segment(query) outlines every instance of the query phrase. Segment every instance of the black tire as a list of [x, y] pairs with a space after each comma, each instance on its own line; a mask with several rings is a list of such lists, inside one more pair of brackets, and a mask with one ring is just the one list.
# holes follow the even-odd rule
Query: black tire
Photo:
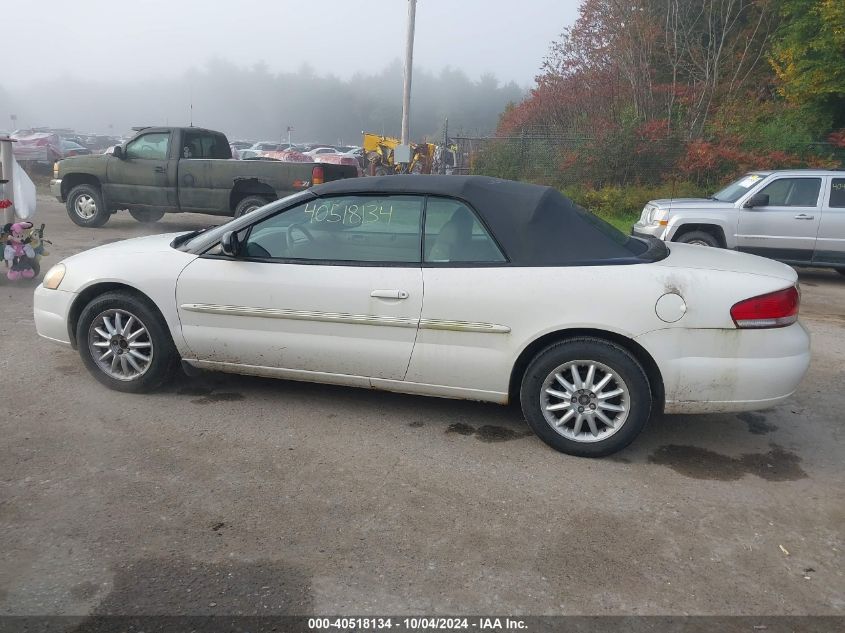
[[161, 219], [165, 215], [165, 211], [161, 210], [134, 209], [130, 209], [129, 212], [132, 217], [139, 222], [144, 223], [154, 223]]
[[[641, 432], [651, 415], [653, 398], [648, 378], [639, 362], [624, 348], [616, 344], [602, 339], [589, 337], [577, 337], [553, 344], [539, 353], [528, 366], [522, 380], [520, 392], [520, 400], [523, 413], [529, 425], [539, 438], [554, 449], [567, 454], [584, 457], [600, 457], [612, 454], [628, 446]], [[585, 435], [581, 440], [567, 437], [553, 427], [544, 414], [545, 381], [553, 379], [554, 371], [572, 361], [582, 361], [604, 365], [621, 378], [628, 391], [627, 403], [623, 400], [624, 396], [606, 399], [601, 402], [618, 405], [627, 404], [627, 416], [615, 431], [600, 421], [594, 421], [600, 434], [607, 434], [606, 438], [588, 441]], [[563, 424], [564, 430], [569, 433], [574, 432], [574, 418], [571, 427], [568, 421]], [[556, 382], [555, 386], [562, 392], [570, 393]], [[583, 433], [589, 433], [585, 421], [582, 425]], [[603, 370], [597, 369], [594, 376], [604, 375]], [[578, 371], [582, 379], [587, 377], [585, 372]], [[560, 403], [569, 402], [568, 398], [561, 398]], [[608, 385], [618, 385], [614, 378]], [[586, 393], [582, 396], [589, 400], [590, 394]], [[618, 419], [619, 413], [609, 413]], [[600, 402], [594, 398], [591, 402]]]
[[[68, 194], [66, 202], [66, 210], [71, 220], [76, 224], [83, 227], [96, 228], [103, 226], [108, 220], [111, 215], [105, 205], [100, 188], [94, 185], [86, 184], [81, 184], [72, 188]], [[89, 215], [83, 211], [87, 204], [92, 204], [93, 213]]]
[[844, 276], [845, 276], [845, 269], [841, 268], [837, 269], [836, 269], [838, 273]]
[[239, 202], [235, 208], [234, 217], [240, 217], [257, 209], [267, 204], [272, 201], [262, 196], [248, 196]]
[[717, 238], [705, 231], [690, 231], [683, 234], [678, 238], [675, 241], [679, 243], [694, 244], [712, 247], [719, 247], [721, 246]]
[[[87, 369], [99, 382], [114, 390], [131, 393], [144, 393], [153, 390], [159, 386], [170, 376], [178, 357], [169, 331], [159, 312], [147, 301], [133, 293], [124, 291], [116, 291], [103, 294], [90, 301], [82, 311], [77, 324], [76, 335], [79, 353]], [[93, 356], [89, 342], [89, 335], [96, 336], [93, 332], [99, 317], [110, 310], [119, 310], [135, 317], [146, 330], [148, 334], [142, 340], [150, 342], [151, 360], [143, 373], [137, 377], [123, 380], [108, 375]]]

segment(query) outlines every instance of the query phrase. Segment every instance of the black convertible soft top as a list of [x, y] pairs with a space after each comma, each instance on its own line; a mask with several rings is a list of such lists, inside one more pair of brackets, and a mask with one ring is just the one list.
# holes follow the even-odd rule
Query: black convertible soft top
[[337, 180], [310, 189], [317, 196], [352, 194], [378, 194], [383, 193], [445, 196], [457, 199], [469, 204], [480, 216], [504, 250], [511, 264], [521, 266], [589, 265], [604, 264], [635, 264], [664, 258], [667, 252], [663, 243], [655, 240], [651, 243], [628, 236], [576, 205], [554, 188], [482, 176], [396, 175]]

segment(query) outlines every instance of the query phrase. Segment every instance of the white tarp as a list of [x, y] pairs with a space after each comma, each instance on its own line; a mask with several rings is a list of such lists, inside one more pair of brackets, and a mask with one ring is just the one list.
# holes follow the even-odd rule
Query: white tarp
[[34, 217], [36, 209], [36, 187], [22, 167], [14, 159], [14, 201], [15, 213], [18, 218], [25, 220], [30, 220]]

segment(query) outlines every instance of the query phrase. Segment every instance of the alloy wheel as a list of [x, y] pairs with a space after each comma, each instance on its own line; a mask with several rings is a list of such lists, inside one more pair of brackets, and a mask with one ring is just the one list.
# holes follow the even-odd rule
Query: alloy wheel
[[540, 392], [540, 405], [544, 418], [551, 428], [564, 437], [572, 441], [588, 443], [602, 441], [619, 431], [628, 419], [630, 408], [630, 394], [627, 384], [617, 372], [600, 362], [589, 360], [574, 360], [559, 366], [548, 375], [542, 384]]
[[87, 194], [81, 194], [74, 200], [74, 210], [79, 217], [85, 220], [90, 220], [96, 215], [97, 211], [96, 203], [93, 197]]
[[153, 360], [154, 348], [148, 329], [140, 319], [126, 310], [118, 309], [110, 309], [99, 314], [91, 323], [88, 339], [89, 351], [100, 370], [116, 380], [129, 381], [139, 378], [147, 372]]

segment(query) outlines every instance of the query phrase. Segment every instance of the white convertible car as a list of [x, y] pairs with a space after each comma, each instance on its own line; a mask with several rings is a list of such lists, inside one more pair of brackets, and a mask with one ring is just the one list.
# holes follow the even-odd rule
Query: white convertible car
[[178, 361], [195, 368], [502, 403], [518, 399], [528, 423], [540, 438], [559, 451], [582, 456], [607, 455], [631, 443], [654, 412], [685, 413], [723, 412], [769, 408], [789, 398], [801, 380], [810, 362], [809, 336], [797, 318], [800, 297], [794, 270], [774, 261], [740, 253], [627, 237], [549, 188], [482, 177], [392, 176], [335, 181], [272, 203], [220, 227], [192, 233], [149, 236], [106, 245], [72, 256], [50, 269], [34, 296], [35, 323], [40, 336], [78, 348], [84, 364], [99, 381], [119, 391], [142, 392], [159, 386]]

